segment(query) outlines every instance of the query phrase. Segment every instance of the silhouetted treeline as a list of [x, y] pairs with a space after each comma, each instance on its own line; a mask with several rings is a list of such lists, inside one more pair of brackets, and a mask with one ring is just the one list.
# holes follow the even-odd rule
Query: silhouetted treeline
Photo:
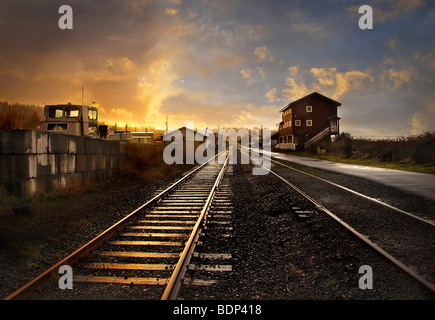
[[17, 103], [13, 103], [11, 104], [6, 101], [0, 101], [0, 129], [12, 130], [17, 129], [37, 129], [39, 124], [42, 120], [44, 116], [44, 111], [43, 107], [38, 106], [34, 105], [28, 105]]

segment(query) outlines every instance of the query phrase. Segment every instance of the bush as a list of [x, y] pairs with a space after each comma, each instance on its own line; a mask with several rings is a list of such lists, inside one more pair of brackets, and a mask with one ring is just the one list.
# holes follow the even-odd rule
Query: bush
[[409, 163], [430, 165], [435, 164], [435, 131], [433, 132], [427, 132], [417, 135], [406, 137], [402, 137], [395, 139], [386, 139], [376, 140], [357, 138], [353, 138], [347, 133], [342, 133], [338, 139], [334, 142], [325, 142], [320, 146], [328, 151], [326, 152], [339, 157], [359, 159], [369, 159], [386, 162], [391, 162], [405, 164]]
[[326, 141], [322, 142], [319, 146], [321, 149], [325, 149], [328, 154], [332, 154], [338, 157], [343, 158], [348, 158], [352, 157], [353, 152], [352, 149], [352, 144], [353, 140], [350, 134], [348, 133], [343, 133], [334, 141]]

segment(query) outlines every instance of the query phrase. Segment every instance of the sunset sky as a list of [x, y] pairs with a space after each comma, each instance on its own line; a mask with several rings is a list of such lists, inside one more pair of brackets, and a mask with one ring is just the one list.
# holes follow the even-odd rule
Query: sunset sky
[[[90, 104], [94, 101], [100, 108], [100, 119], [106, 122], [163, 128], [168, 116], [170, 129], [186, 125], [186, 121], [194, 121], [197, 128], [238, 127], [265, 127], [275, 130], [280, 118], [279, 110], [290, 102], [316, 90], [340, 102], [341, 130], [356, 136], [392, 136], [416, 134], [425, 130], [435, 130], [435, 92], [434, 88], [435, 54], [434, 34], [435, 0], [378, 0], [374, 1], [338, 0], [239, 0], [130, 0], [57, 1], [51, 0], [0, 0], [0, 100], [40, 105], [70, 102], [80, 104], [82, 83], [85, 87], [84, 104]], [[73, 10], [73, 30], [59, 30], [59, 6], [69, 4]], [[373, 8], [373, 30], [360, 30], [358, 7], [365, 4]]]

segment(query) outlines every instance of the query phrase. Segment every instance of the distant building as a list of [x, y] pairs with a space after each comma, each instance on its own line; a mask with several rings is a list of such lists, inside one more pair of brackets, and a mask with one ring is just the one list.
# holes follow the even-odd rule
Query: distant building
[[132, 138], [131, 142], [136, 143], [145, 143], [150, 144], [154, 143], [154, 132], [132, 132]]
[[203, 134], [194, 130], [193, 130], [189, 128], [183, 127], [178, 129], [171, 132], [166, 132], [163, 137], [163, 140], [170, 141], [172, 137], [177, 133], [175, 132], [181, 132], [183, 140], [184, 141], [193, 141], [201, 143], [205, 141], [207, 137]]
[[339, 136], [339, 119], [337, 110], [341, 103], [316, 92], [314, 92], [308, 95], [290, 103], [280, 110], [281, 114], [281, 121], [278, 125], [278, 143], [275, 147], [280, 149], [303, 150], [307, 148], [313, 144], [329, 137]]

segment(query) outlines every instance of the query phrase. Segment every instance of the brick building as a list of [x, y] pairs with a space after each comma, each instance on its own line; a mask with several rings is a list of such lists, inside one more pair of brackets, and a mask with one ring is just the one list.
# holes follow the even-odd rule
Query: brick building
[[316, 92], [314, 92], [308, 95], [290, 103], [280, 110], [281, 116], [281, 121], [278, 125], [278, 143], [276, 147], [282, 149], [299, 150], [303, 150], [315, 143], [324, 139], [334, 137], [339, 135], [339, 119], [337, 110], [341, 103]]

